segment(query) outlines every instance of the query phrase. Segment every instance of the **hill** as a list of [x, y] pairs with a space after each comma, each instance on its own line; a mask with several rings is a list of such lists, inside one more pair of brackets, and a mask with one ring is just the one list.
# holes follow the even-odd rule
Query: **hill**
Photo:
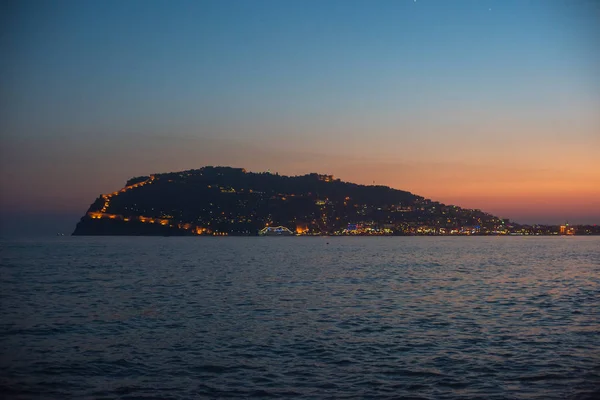
[[433, 234], [497, 232], [503, 228], [504, 220], [479, 210], [464, 209], [456, 206], [442, 204], [405, 191], [374, 185], [370, 186], [344, 182], [331, 176], [313, 173], [301, 176], [285, 176], [269, 173], [252, 173], [240, 168], [206, 166], [200, 169], [138, 177], [129, 180], [124, 187], [112, 193], [99, 196], [93, 203], [77, 225], [73, 235], [255, 235], [269, 231], [265, 227], [283, 226], [299, 234]]

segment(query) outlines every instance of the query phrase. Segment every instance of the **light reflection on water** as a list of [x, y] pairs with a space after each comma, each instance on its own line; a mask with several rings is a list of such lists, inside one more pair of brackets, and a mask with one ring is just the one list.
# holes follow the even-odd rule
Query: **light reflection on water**
[[512, 398], [585, 398], [600, 387], [600, 238], [503, 237], [451, 238], [105, 238], [68, 237], [45, 241], [3, 242], [1, 253], [1, 390], [11, 398], [47, 398], [148, 397], [163, 398], [299, 396], [314, 397]]

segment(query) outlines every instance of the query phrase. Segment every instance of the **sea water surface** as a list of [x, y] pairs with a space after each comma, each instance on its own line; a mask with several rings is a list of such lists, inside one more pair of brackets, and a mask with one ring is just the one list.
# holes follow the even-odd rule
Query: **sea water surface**
[[600, 399], [600, 237], [550, 237], [216, 238], [64, 237], [39, 240], [5, 240], [1, 242], [0, 389], [1, 398], [86, 399], [159, 399], [300, 397], [309, 398], [512, 399]]

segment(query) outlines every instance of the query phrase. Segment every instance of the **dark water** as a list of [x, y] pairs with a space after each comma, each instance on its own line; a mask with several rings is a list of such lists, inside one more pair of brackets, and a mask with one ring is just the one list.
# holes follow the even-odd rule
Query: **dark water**
[[600, 237], [380, 238], [99, 238], [66, 237], [35, 241], [5, 241], [1, 243], [0, 388], [3, 398], [155, 398], [166, 399], [254, 397], [463, 399], [559, 399], [600, 398]]

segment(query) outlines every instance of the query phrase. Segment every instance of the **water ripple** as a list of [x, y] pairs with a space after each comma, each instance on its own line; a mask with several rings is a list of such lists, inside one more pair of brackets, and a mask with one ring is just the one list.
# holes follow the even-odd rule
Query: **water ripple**
[[253, 238], [202, 239], [188, 238], [78, 238], [2, 243], [0, 311], [0, 393], [8, 399], [119, 398], [123, 399], [268, 398], [551, 399], [600, 399], [600, 245], [598, 238], [370, 238], [303, 238], [292, 240]]

